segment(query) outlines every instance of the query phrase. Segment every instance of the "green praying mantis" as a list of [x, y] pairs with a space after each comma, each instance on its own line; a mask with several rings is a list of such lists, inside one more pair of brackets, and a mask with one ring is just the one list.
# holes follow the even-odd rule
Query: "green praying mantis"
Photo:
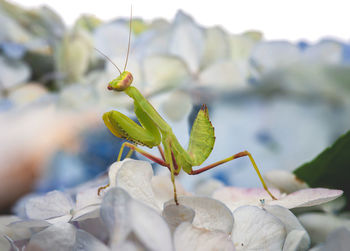
[[[198, 113], [191, 130], [188, 148], [186, 150], [181, 146], [173, 132], [171, 127], [160, 115], [147, 99], [141, 94], [139, 90], [131, 85], [133, 81], [133, 75], [126, 70], [130, 49], [130, 45], [132, 14], [131, 13], [128, 47], [123, 72], [104, 54], [100, 51], [96, 49], [116, 67], [120, 74], [117, 78], [113, 79], [108, 85], [108, 89], [114, 91], [123, 92], [131, 98], [134, 102], [134, 112], [140, 124], [137, 123], [125, 115], [115, 110], [110, 111], [103, 114], [103, 120], [108, 129], [117, 137], [130, 141], [122, 144], [117, 161], [120, 161], [124, 148], [128, 147], [130, 151], [135, 151], [162, 166], [167, 167], [170, 171], [174, 194], [174, 201], [178, 205], [175, 181], [175, 177], [183, 170], [190, 175], [196, 175], [235, 159], [248, 156], [266, 192], [270, 195], [272, 199], [276, 199], [269, 190], [251, 154], [247, 151], [243, 151], [221, 160], [196, 170], [193, 169], [194, 166], [200, 166], [209, 156], [213, 149], [215, 141], [214, 128], [211, 123], [206, 105], [202, 106]], [[155, 156], [136, 146], [138, 145], [145, 146], [149, 148], [158, 147], [161, 157]], [[98, 195], [101, 191], [110, 185], [98, 188]]]

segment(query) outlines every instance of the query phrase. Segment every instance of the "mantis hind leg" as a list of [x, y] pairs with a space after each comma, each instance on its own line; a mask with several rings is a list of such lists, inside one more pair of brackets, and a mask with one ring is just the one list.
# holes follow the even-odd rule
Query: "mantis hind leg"
[[248, 156], [260, 180], [263, 186], [266, 191], [271, 197], [273, 200], [277, 200], [269, 190], [257, 166], [251, 154], [247, 151], [242, 151], [232, 156], [227, 158], [220, 161], [218, 161], [209, 165], [196, 170], [192, 170], [189, 174], [192, 175], [196, 175], [211, 169], [215, 167], [230, 161], [236, 159], [243, 157]]

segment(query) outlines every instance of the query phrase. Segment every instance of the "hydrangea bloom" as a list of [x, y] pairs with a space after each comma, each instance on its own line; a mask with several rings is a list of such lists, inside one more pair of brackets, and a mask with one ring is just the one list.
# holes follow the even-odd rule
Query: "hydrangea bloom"
[[[110, 187], [103, 192], [102, 196], [97, 196], [97, 187], [83, 188], [77, 192], [75, 201], [64, 192], [53, 191], [43, 196], [30, 198], [25, 202], [25, 212], [30, 220], [20, 221], [16, 218], [7, 220], [10, 224], [1, 231], [6, 238], [4, 245], [18, 246], [23, 245], [30, 249], [57, 250], [67, 249], [84, 250], [199, 250], [282, 250], [286, 251], [297, 250], [307, 250], [310, 244], [309, 235], [288, 207], [307, 206], [323, 203], [340, 195], [341, 191], [324, 189], [315, 189], [301, 190], [285, 196], [275, 190], [271, 191], [280, 199], [274, 201], [268, 200], [263, 192], [258, 189], [251, 190], [228, 187], [217, 188], [212, 197], [191, 195], [178, 185], [180, 206], [176, 206], [173, 200], [173, 194], [170, 178], [166, 176], [154, 176], [149, 162], [127, 159], [113, 164], [109, 170]], [[234, 203], [240, 201], [239, 205]]]

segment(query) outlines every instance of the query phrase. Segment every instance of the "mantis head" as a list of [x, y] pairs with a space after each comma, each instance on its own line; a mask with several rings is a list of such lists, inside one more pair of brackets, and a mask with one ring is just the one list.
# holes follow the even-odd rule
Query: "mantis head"
[[128, 44], [126, 58], [124, 67], [123, 72], [122, 72], [116, 64], [107, 56], [102, 52], [96, 48], [95, 49], [103, 56], [114, 65], [119, 72], [120, 74], [117, 78], [113, 79], [107, 86], [108, 90], [113, 90], [121, 92], [128, 88], [132, 83], [133, 81], [133, 77], [131, 73], [125, 70], [127, 66], [129, 56], [130, 48], [131, 33], [132, 15], [132, 7], [131, 9], [129, 25], [129, 31]]
[[118, 77], [114, 79], [110, 82], [109, 83], [107, 88], [110, 90], [121, 91], [123, 91], [131, 85], [133, 80], [133, 77], [131, 73], [127, 71], [123, 71]]

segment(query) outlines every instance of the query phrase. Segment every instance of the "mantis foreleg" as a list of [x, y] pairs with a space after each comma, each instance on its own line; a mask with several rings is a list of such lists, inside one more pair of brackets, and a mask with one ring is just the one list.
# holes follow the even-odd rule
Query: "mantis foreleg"
[[169, 163], [168, 165], [164, 160], [163, 160], [147, 152], [128, 142], [124, 142], [121, 147], [120, 150], [117, 161], [120, 161], [121, 159], [122, 153], [125, 147], [127, 147], [139, 153], [149, 159], [161, 165], [169, 168], [170, 171]]
[[[128, 142], [124, 142], [121, 147], [119, 152], [117, 161], [120, 161], [124, 148], [127, 147], [141, 154], [147, 158], [161, 165], [166, 167], [171, 171], [169, 164], [168, 164], [163, 160], [147, 152]], [[109, 185], [109, 184], [106, 185], [98, 188], [98, 195], [100, 195], [100, 192], [110, 186]], [[130, 152], [131, 151], [129, 151], [128, 156]]]
[[163, 150], [160, 145], [158, 145], [158, 149], [163, 160], [165, 161], [165, 158]]

